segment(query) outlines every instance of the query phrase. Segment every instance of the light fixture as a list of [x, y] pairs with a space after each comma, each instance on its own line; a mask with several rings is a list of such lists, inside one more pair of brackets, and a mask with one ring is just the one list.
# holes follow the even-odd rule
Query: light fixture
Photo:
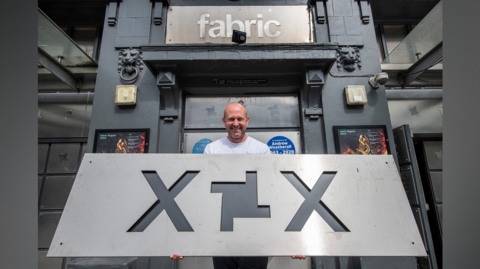
[[246, 33], [241, 31], [235, 30], [233, 30], [232, 41], [233, 42], [239, 44], [245, 43], [246, 41]]
[[136, 104], [137, 90], [137, 86], [133, 85], [118, 85], [116, 86], [115, 99], [115, 104], [120, 106], [121, 105], [134, 105]]

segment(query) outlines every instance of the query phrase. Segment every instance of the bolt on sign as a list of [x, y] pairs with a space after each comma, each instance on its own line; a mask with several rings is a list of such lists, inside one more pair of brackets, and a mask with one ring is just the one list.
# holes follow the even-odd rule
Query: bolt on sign
[[231, 44], [233, 30], [238, 30], [246, 33], [247, 37], [246, 43], [306, 43], [313, 42], [311, 19], [311, 14], [306, 5], [302, 6], [238, 6], [234, 7], [226, 6], [172, 6], [168, 8], [167, 19], [166, 44], [183, 43], [226, 43]]
[[290, 256], [299, 253], [310, 256], [426, 256], [426, 252], [393, 159], [392, 155], [365, 156], [347, 155], [208, 155], [186, 154], [145, 154], [141, 155], [117, 154], [85, 154], [84, 158], [48, 252], [49, 257], [167, 256], [177, 253], [187, 256]]

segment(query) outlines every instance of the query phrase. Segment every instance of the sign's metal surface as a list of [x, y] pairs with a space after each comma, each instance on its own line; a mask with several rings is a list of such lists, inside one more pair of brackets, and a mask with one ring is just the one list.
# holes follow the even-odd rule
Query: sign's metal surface
[[[427, 256], [392, 156], [302, 155], [208, 155], [182, 154], [85, 154], [84, 158], [50, 247], [48, 257], [167, 256], [177, 252], [185, 256], [285, 256], [299, 253], [310, 256], [324, 255], [333, 256]], [[222, 182], [250, 182], [249, 177], [256, 179], [257, 204], [266, 210], [257, 217], [246, 217], [236, 214], [231, 225], [221, 229], [222, 207]], [[135, 230], [131, 227], [160, 200], [167, 209], [162, 211], [144, 228]], [[325, 212], [317, 213], [318, 204], [303, 205], [312, 199], [314, 193], [319, 195], [321, 206], [329, 209], [331, 215], [335, 216], [339, 226], [326, 221]], [[183, 213], [184, 219], [171, 219], [173, 204]], [[288, 228], [293, 220], [303, 218], [304, 225]], [[151, 182], [159, 178], [164, 185], [159, 192]], [[307, 219], [297, 214], [301, 212], [312, 212]], [[186, 174], [190, 175], [187, 181], [176, 181]], [[157, 197], [167, 192], [175, 194], [169, 197]], [[293, 186], [294, 180], [301, 180], [300, 185]], [[190, 226], [180, 227], [186, 220]]]
[[239, 30], [247, 33], [247, 38], [246, 43], [308, 43], [313, 42], [310, 13], [306, 5], [300, 6], [172, 6], [168, 8], [167, 17], [166, 44], [181, 43], [227, 43], [231, 44], [233, 30]]

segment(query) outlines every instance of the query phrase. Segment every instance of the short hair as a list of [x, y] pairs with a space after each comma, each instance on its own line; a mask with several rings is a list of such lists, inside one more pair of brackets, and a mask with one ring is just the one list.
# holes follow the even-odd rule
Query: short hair
[[248, 116], [247, 111], [244, 105], [243, 105], [239, 103], [234, 102], [230, 103], [226, 106], [224, 110], [224, 114], [223, 118], [225, 118], [226, 108], [231, 105], [233, 104], [237, 104], [243, 107], [245, 111], [245, 115], [246, 117]]

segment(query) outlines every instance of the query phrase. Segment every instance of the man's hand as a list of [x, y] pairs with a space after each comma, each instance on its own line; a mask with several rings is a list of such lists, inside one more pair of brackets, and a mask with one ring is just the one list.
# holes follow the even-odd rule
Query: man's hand
[[179, 260], [184, 259], [184, 257], [178, 254], [172, 254], [174, 255], [170, 256], [170, 259], [175, 260]]
[[293, 259], [306, 259], [306, 256], [300, 255], [297, 254], [297, 255], [290, 257]]

